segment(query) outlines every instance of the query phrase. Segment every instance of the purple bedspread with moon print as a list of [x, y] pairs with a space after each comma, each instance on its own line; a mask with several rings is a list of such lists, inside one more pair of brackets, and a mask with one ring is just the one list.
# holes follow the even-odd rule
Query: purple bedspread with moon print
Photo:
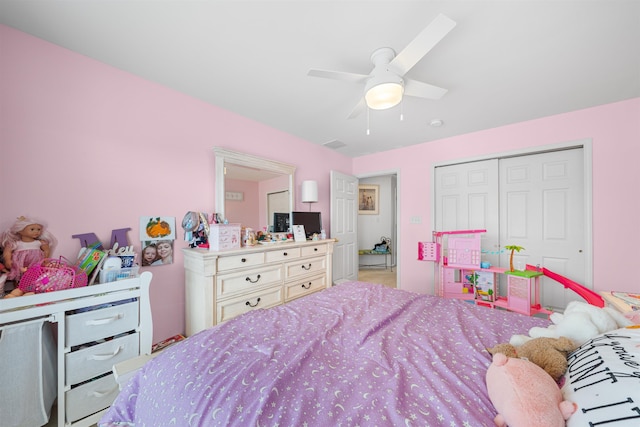
[[132, 378], [100, 421], [99, 426], [282, 426], [493, 426], [495, 411], [486, 392], [485, 373], [492, 359], [485, 348], [509, 340], [513, 333], [526, 333], [533, 326], [548, 326], [548, 320], [473, 305], [467, 302], [418, 294], [360, 282], [348, 282], [274, 308], [255, 310], [192, 336], [170, 347], [149, 362]]

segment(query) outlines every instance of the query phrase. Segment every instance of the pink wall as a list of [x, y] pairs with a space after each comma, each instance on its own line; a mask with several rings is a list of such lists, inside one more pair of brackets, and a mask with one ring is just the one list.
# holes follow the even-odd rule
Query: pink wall
[[[329, 218], [328, 165], [344, 173], [351, 173], [351, 160], [335, 152], [257, 123], [4, 26], [0, 24], [0, 201], [0, 230], [6, 229], [17, 216], [24, 214], [42, 219], [59, 241], [54, 254], [74, 258], [80, 247], [79, 241], [70, 237], [75, 234], [93, 232], [108, 245], [112, 229], [130, 227], [129, 240], [139, 250], [139, 217], [152, 215], [173, 216], [179, 225], [186, 212], [192, 210], [210, 212], [214, 211], [214, 159], [212, 147], [216, 145], [296, 165], [296, 190], [304, 179], [315, 179], [321, 183], [320, 201], [315, 206]], [[154, 321], [154, 342], [184, 331], [184, 275], [181, 248], [186, 247], [180, 235], [176, 243], [175, 264], [148, 268], [153, 274], [151, 298]]]
[[[216, 145], [297, 165], [295, 191], [299, 193], [302, 180], [318, 180], [320, 200], [312, 207], [322, 212], [325, 228], [329, 229], [329, 168], [344, 173], [365, 174], [378, 172], [370, 166], [384, 164], [384, 171], [399, 170], [401, 245], [399, 250], [402, 288], [426, 293], [431, 279], [426, 264], [416, 261], [416, 241], [431, 239], [431, 178], [424, 168], [440, 161], [588, 138], [593, 139], [593, 176], [594, 288], [638, 291], [638, 285], [628, 277], [636, 253], [635, 242], [640, 241], [639, 204], [634, 175], [640, 154], [640, 99], [627, 101], [353, 159], [254, 122], [37, 39], [0, 24], [0, 222], [2, 231], [20, 214], [43, 218], [60, 242], [53, 253], [73, 258], [80, 246], [70, 235], [94, 231], [107, 244], [112, 229], [131, 227], [129, 238], [139, 251], [138, 217], [152, 215], [175, 216], [178, 224], [187, 210], [214, 211], [214, 159], [211, 148]], [[148, 268], [154, 273], [151, 295], [154, 318], [154, 342], [184, 331], [184, 291], [183, 256], [178, 249], [173, 265]], [[411, 216], [422, 216], [422, 225], [409, 224]], [[307, 206], [297, 200], [295, 210], [308, 210]], [[176, 249], [186, 246], [180, 237], [176, 242]]]
[[[451, 159], [468, 158], [481, 155], [586, 139], [591, 139], [593, 146], [593, 200], [594, 290], [640, 291], [638, 282], [630, 278], [630, 268], [638, 254], [636, 243], [640, 240], [640, 198], [638, 193], [636, 172], [640, 158], [640, 98], [630, 100], [456, 137], [353, 159], [353, 174], [358, 175], [374, 172], [370, 165], [384, 164], [387, 170], [399, 169], [399, 217], [401, 241], [401, 281], [403, 289], [424, 292], [432, 289], [431, 265], [416, 260], [417, 241], [431, 241], [432, 225], [431, 209], [432, 193], [431, 174], [424, 171], [435, 163]], [[414, 216], [422, 216], [422, 224], [411, 224], [409, 219]]]

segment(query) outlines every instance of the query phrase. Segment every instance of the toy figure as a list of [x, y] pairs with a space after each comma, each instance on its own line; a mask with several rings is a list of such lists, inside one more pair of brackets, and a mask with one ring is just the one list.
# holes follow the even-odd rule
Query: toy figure
[[498, 413], [494, 420], [495, 425], [499, 427], [509, 426], [514, 427], [565, 427], [566, 421], [577, 409], [577, 405], [570, 401], [565, 400], [561, 391], [556, 382], [537, 365], [525, 359], [511, 358], [501, 353], [493, 354], [493, 361], [486, 372], [486, 380], [488, 395]]
[[511, 336], [510, 343], [517, 347], [532, 339], [541, 337], [556, 338], [563, 336], [569, 338], [577, 345], [581, 345], [600, 334], [631, 325], [633, 322], [612, 307], [598, 307], [582, 301], [570, 301], [563, 313], [554, 313], [550, 315], [551, 325], [544, 328], [540, 327], [534, 327], [529, 330], [529, 336], [520, 334]]
[[501, 353], [509, 357], [516, 357], [528, 360], [542, 368], [546, 372], [558, 383], [560, 382], [567, 369], [568, 364], [567, 359], [568, 354], [576, 349], [577, 345], [567, 337], [552, 338], [542, 337], [532, 339], [517, 347], [507, 343], [502, 343], [487, 349], [492, 354]]
[[[5, 264], [9, 272], [7, 276], [7, 280], [13, 280], [17, 283], [28, 267], [50, 256], [51, 250], [56, 243], [55, 237], [45, 230], [44, 226], [37, 221], [21, 215], [11, 227], [11, 228], [3, 233], [0, 240], [0, 244], [3, 248], [3, 252]], [[16, 288], [12, 293], [6, 296], [21, 296], [23, 292]]]

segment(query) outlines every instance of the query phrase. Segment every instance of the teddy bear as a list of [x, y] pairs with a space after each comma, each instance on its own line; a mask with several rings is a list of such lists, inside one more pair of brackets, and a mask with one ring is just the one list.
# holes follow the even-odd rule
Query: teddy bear
[[502, 343], [487, 349], [492, 355], [499, 353], [504, 354], [509, 357], [526, 359], [540, 367], [552, 377], [557, 384], [560, 381], [567, 369], [567, 355], [578, 347], [573, 341], [566, 337], [554, 338], [541, 337], [529, 340], [520, 346], [516, 347], [508, 343]]
[[629, 326], [633, 323], [630, 319], [625, 318], [623, 314], [610, 307], [605, 307], [601, 308], [581, 301], [571, 301], [567, 306], [564, 313], [554, 313], [549, 316], [553, 324], [545, 328], [539, 327], [534, 327], [529, 330], [529, 336], [521, 335], [513, 335], [510, 340], [510, 344], [519, 347], [527, 341], [533, 338], [545, 337], [552, 338], [566, 337], [575, 342], [578, 346], [595, 337], [600, 334], [623, 327]]
[[560, 389], [550, 376], [544, 374], [543, 369], [531, 362], [523, 359], [508, 357], [501, 353], [493, 354], [493, 360], [486, 373], [486, 380], [488, 395], [498, 413], [494, 420], [495, 426], [502, 427], [565, 427], [566, 422], [577, 409], [577, 405], [564, 399]]

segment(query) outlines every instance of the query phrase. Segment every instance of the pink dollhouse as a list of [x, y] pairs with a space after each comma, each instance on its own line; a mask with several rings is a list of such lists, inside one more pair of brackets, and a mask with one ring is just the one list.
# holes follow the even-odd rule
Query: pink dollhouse
[[[541, 307], [539, 289], [542, 272], [531, 270], [510, 272], [503, 268], [482, 265], [481, 258], [481, 235], [487, 230], [459, 230], [451, 231], [433, 232], [433, 242], [419, 242], [418, 249], [418, 260], [432, 261], [436, 262], [435, 275], [435, 291], [436, 295], [448, 298], [455, 298], [472, 301], [476, 304], [492, 308], [498, 307], [531, 316], [539, 313], [550, 314], [551, 312]], [[497, 290], [498, 279], [500, 274], [505, 274], [507, 278], [507, 296], [499, 296]]]

